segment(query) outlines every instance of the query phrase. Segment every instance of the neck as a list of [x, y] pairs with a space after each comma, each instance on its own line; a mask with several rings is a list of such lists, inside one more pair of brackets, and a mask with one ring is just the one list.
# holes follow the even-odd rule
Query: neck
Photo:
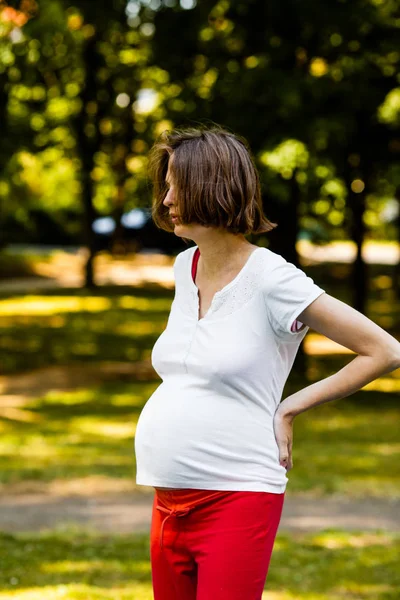
[[231, 235], [218, 238], [214, 236], [213, 240], [209, 238], [196, 242], [200, 252], [199, 266], [202, 273], [207, 279], [211, 280], [216, 278], [222, 273], [233, 272], [241, 268], [255, 247], [245, 239], [243, 235], [237, 236], [230, 234]]

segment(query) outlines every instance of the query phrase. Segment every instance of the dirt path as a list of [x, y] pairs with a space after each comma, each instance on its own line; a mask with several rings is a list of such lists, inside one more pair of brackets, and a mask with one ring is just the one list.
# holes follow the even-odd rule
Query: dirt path
[[[101, 491], [84, 494], [12, 493], [3, 489], [0, 499], [0, 531], [10, 532], [27, 531], [38, 531], [75, 524], [81, 527], [105, 533], [127, 533], [138, 532], [149, 533], [153, 496], [153, 491], [138, 493], [122, 490], [114, 494]], [[333, 496], [325, 498], [293, 495], [288, 488], [279, 530], [301, 533], [334, 527], [346, 529], [400, 531], [400, 499], [388, 500], [377, 498], [353, 499]], [[85, 365], [84, 371], [80, 366], [64, 367], [60, 366], [48, 367], [27, 373], [0, 377], [0, 413], [11, 418], [27, 418], [23, 406], [27, 399], [43, 394], [50, 389], [67, 390], [116, 378], [120, 381], [125, 378], [130, 381], [135, 378], [146, 380], [154, 374], [150, 363], [103, 363]], [[152, 265], [127, 265], [123, 263], [102, 269], [99, 284], [129, 284], [155, 281], [168, 287], [172, 285], [170, 259], [155, 260]], [[41, 273], [42, 277], [7, 282], [7, 291], [11, 293], [55, 287], [82, 285], [81, 273], [77, 270], [67, 278], [57, 278], [53, 271]], [[57, 263], [57, 273], [71, 273], [70, 269], [65, 270]]]
[[[148, 533], [151, 519], [153, 492], [140, 494], [114, 494], [83, 496], [75, 495], [60, 497], [39, 494], [7, 496], [0, 497], [0, 530], [11, 533], [24, 531], [36, 532], [54, 528], [76, 525], [85, 529], [103, 533]], [[297, 497], [288, 491], [286, 497], [280, 526], [280, 530], [295, 533], [305, 533], [333, 527], [348, 530], [357, 530], [369, 531], [378, 529], [400, 532], [400, 500], [385, 501], [381, 499], [354, 500], [342, 498], [317, 498]]]

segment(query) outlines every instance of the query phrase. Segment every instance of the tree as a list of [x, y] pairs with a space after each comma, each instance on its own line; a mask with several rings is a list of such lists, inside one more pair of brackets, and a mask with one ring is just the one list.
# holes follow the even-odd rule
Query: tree
[[[172, 80], [182, 87], [181, 103], [175, 111], [172, 105], [169, 112], [175, 124], [180, 125], [191, 119], [216, 121], [242, 134], [248, 139], [259, 162], [262, 177], [266, 214], [281, 226], [269, 234], [272, 245], [293, 262], [297, 262], [295, 244], [298, 232], [299, 209], [302, 197], [308, 208], [303, 218], [316, 217], [310, 191], [325, 195], [327, 187], [343, 191], [341, 198], [332, 197], [332, 202], [346, 200], [341, 220], [340, 209], [334, 206], [333, 236], [338, 225], [346, 227], [357, 246], [357, 257], [354, 266], [354, 306], [364, 313], [367, 285], [366, 269], [360, 253], [366, 232], [364, 217], [366, 193], [379, 192], [378, 173], [384, 162], [396, 160], [398, 150], [386, 125], [378, 119], [378, 111], [390, 91], [398, 85], [396, 66], [400, 59], [398, 40], [400, 20], [395, 18], [398, 11], [397, 2], [374, 3], [340, 0], [324, 6], [314, 0], [287, 0], [283, 11], [282, 2], [257, 0], [232, 2], [209, 0], [197, 4], [193, 10], [185, 11], [177, 7], [162, 7], [153, 14], [156, 33], [153, 46], [153, 61], [171, 74]], [[309, 169], [288, 168], [282, 163], [275, 169], [281, 181], [275, 182], [276, 202], [267, 186], [271, 178], [265, 167], [272, 168], [263, 158], [274, 153], [290, 141], [302, 145], [309, 157]], [[282, 192], [282, 178], [287, 182]]]

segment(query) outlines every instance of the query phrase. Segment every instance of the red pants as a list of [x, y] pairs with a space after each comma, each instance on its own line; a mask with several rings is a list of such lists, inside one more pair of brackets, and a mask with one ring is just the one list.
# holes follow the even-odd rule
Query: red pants
[[156, 490], [154, 497], [151, 530], [151, 563], [154, 600], [261, 600], [276, 534], [283, 509], [284, 493], [277, 494], [266, 492], [191, 490], [182, 489], [170, 491]]

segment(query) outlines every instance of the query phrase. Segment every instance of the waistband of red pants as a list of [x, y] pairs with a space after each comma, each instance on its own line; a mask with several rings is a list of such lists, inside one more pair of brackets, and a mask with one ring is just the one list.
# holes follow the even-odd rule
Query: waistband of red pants
[[164, 504], [172, 508], [183, 508], [195, 506], [198, 504], [215, 497], [224, 496], [233, 492], [227, 491], [196, 489], [187, 489], [165, 490], [156, 489], [156, 497]]
[[188, 489], [164, 490], [156, 489], [156, 508], [167, 515], [162, 523], [160, 535], [160, 547], [163, 548], [163, 532], [166, 521], [171, 517], [184, 517], [197, 507], [214, 498], [225, 496], [233, 492], [227, 491]]

